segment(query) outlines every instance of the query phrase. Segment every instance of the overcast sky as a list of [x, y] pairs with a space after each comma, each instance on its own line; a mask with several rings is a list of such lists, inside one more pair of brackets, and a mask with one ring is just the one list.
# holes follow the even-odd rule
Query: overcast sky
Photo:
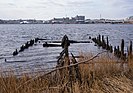
[[66, 17], [66, 16], [70, 17], [78, 15], [85, 15], [87, 19], [88, 18], [100, 18], [100, 13], [103, 19], [104, 18], [111, 18], [115, 19], [120, 18], [125, 18], [133, 15], [133, 0], [0, 0], [0, 19], [50, 19], [54, 17]]

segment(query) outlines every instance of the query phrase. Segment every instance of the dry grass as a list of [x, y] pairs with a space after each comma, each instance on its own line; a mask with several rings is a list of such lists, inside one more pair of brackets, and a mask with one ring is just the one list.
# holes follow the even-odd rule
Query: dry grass
[[[4, 77], [6, 76], [3, 74], [1, 74], [0, 81], [0, 93], [133, 93], [133, 60], [128, 60], [128, 63], [120, 62], [122, 63], [117, 62], [117, 60], [112, 59], [103, 54], [103, 55], [100, 56], [84, 64], [80, 64], [79, 66], [79, 70], [81, 77], [81, 82], [79, 82], [79, 79], [75, 78], [75, 71], [73, 67], [72, 70], [72, 75], [70, 80], [70, 78], [67, 69], [62, 71], [57, 71], [48, 75], [42, 76], [41, 72], [37, 74], [38, 78], [32, 79], [35, 77], [33, 76], [24, 75], [21, 77], [16, 77], [13, 72], [8, 73], [8, 77]], [[85, 55], [81, 55], [85, 57], [83, 58], [81, 58], [77, 61], [83, 61], [89, 59], [94, 55], [90, 54], [87, 54]]]

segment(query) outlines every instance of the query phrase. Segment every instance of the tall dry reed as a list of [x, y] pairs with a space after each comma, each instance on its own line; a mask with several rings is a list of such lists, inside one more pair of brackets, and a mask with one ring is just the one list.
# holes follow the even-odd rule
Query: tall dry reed
[[[41, 72], [40, 74], [39, 71], [37, 75], [39, 77], [35, 78], [35, 76], [30, 76], [27, 74], [20, 77], [15, 76], [13, 72], [11, 72], [5, 75], [2, 73], [1, 72], [0, 83], [0, 93], [109, 93], [107, 92], [114, 93], [132, 93], [133, 87], [133, 64], [132, 66], [133, 60], [129, 59], [127, 63], [123, 61], [119, 61], [114, 58], [113, 59], [106, 55], [107, 54], [102, 54], [94, 59], [83, 64], [78, 65], [80, 74], [81, 76], [81, 83], [75, 76], [75, 72], [73, 68], [72, 69], [72, 79], [70, 79], [69, 74], [67, 71], [68, 70], [58, 70], [50, 74], [46, 75], [46, 73], [45, 72], [43, 76]], [[92, 56], [93, 58], [93, 54], [88, 54], [84, 55], [82, 54], [83, 57], [76, 61], [78, 61], [78, 62], [86, 60], [91, 58]]]

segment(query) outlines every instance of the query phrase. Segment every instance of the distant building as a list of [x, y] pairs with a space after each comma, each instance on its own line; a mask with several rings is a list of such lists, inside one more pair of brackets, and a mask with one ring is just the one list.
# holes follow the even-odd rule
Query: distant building
[[24, 21], [20, 22], [20, 24], [29, 24], [29, 22], [27, 21]]
[[86, 19], [85, 22], [86, 24], [90, 24], [94, 23], [93, 20], [89, 19]]
[[130, 16], [130, 17], [126, 19], [126, 23], [129, 23], [133, 24], [133, 16]]
[[123, 24], [124, 22], [124, 20], [113, 20], [107, 19], [106, 18], [105, 23], [118, 24]]
[[4, 22], [4, 21], [0, 19], [0, 24], [3, 24]]
[[94, 19], [93, 18], [92, 23], [97, 23], [95, 24], [100, 23], [105, 23], [107, 21], [104, 19]]
[[0, 24], [99, 24], [103, 23], [101, 24], [107, 24], [105, 23], [109, 24], [107, 23], [112, 24], [120, 24], [129, 23], [133, 23], [133, 16], [131, 16], [125, 20], [116, 20], [106, 19], [102, 19], [100, 16], [100, 19], [85, 19], [85, 16], [81, 16], [77, 15], [77, 16], [69, 18], [69, 17], [58, 18], [54, 18], [49, 20], [40, 20], [32, 19], [28, 19], [22, 20], [24, 19], [12, 20], [4, 20], [0, 19]]
[[53, 20], [52, 18], [52, 23], [54, 24], [58, 23], [56, 24], [62, 24], [63, 22], [63, 18], [54, 18]]
[[65, 17], [67, 18], [63, 18], [63, 23], [66, 24], [70, 24], [70, 20], [69, 17]]
[[44, 23], [42, 24], [50, 24], [51, 22], [51, 20], [47, 20], [42, 22]]
[[78, 16], [78, 15], [74, 18], [76, 19], [76, 23], [85, 23], [85, 16]]
[[129, 21], [133, 21], [133, 16], [130, 16], [129, 19]]
[[71, 25], [72, 24], [76, 24], [76, 20], [73, 16], [70, 20]]

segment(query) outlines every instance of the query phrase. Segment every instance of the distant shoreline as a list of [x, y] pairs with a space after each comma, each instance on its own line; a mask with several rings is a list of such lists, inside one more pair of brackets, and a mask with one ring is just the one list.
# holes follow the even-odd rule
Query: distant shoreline
[[[113, 23], [113, 24], [112, 23], [93, 23], [93, 24], [95, 24], [95, 25], [100, 25], [101, 24], [102, 25], [102, 24], [112, 24], [113, 25], [113, 24], [133, 24], [133, 23]], [[30, 24], [20, 24], [20, 25], [31, 25], [32, 24], [34, 25], [33, 23], [30, 23]], [[74, 24], [64, 24], [64, 25], [74, 25]], [[48, 24], [48, 25], [56, 25], [56, 24]], [[16, 25], [16, 24], [11, 23], [12, 25]], [[77, 25], [83, 25], [83, 24], [77, 24]], [[10, 25], [10, 23], [8, 23], [7, 25]], [[44, 23], [40, 23], [45, 25]], [[4, 25], [4, 24], [0, 24], [0, 25]], [[92, 23], [89, 23], [89, 24], [92, 24]], [[36, 26], [37, 24], [35, 24]], [[60, 23], [59, 25], [61, 25]], [[6, 24], [5, 24], [6, 25]], [[75, 25], [76, 25], [76, 24]]]

